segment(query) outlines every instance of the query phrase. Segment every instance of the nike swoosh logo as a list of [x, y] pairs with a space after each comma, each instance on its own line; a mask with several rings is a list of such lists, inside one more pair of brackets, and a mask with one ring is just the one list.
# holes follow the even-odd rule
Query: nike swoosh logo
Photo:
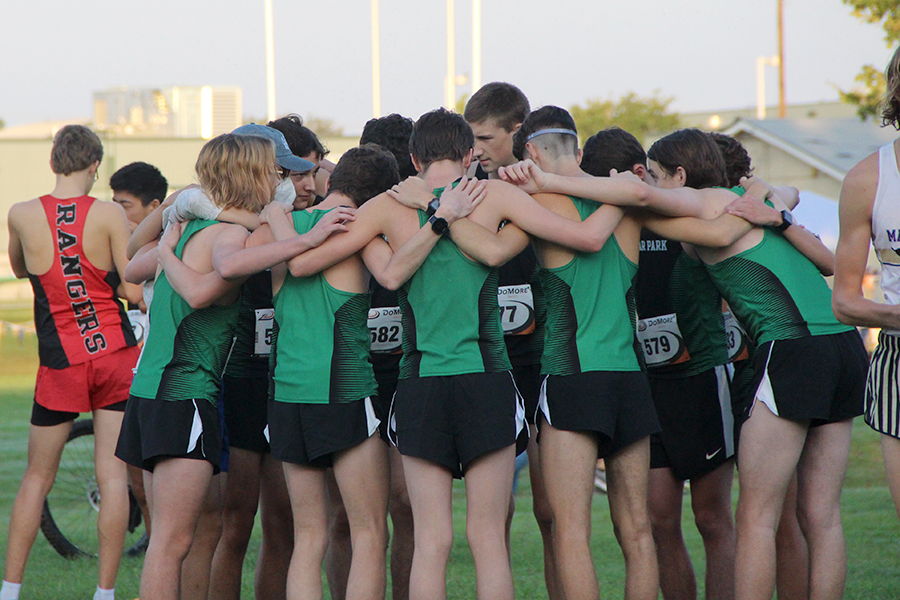
[[710, 454], [706, 454], [706, 459], [709, 460], [710, 460], [718, 454], [722, 449], [723, 448], [720, 448], [714, 452]]

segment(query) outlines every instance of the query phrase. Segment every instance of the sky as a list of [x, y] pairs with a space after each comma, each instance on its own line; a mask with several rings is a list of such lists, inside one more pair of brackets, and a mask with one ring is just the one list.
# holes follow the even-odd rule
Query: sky
[[[482, 81], [508, 81], [522, 88], [534, 108], [548, 103], [566, 107], [596, 98], [618, 97], [628, 92], [675, 98], [670, 108], [681, 113], [756, 106], [756, 57], [777, 54], [777, 0], [482, 0]], [[0, 14], [0, 118], [10, 126], [46, 120], [91, 118], [92, 92], [115, 86], [234, 85], [243, 88], [243, 115], [263, 120], [266, 113], [266, 87], [263, 0], [93, 0], [84, 3], [58, 0], [5, 1]], [[359, 133], [372, 114], [370, 0], [332, 0], [325, 2], [273, 0], [277, 113], [331, 118], [348, 133]], [[848, 89], [864, 63], [882, 70], [891, 55], [879, 26], [858, 21], [840, 0], [784, 0], [786, 92], [788, 104], [837, 100], [835, 86]], [[382, 113], [398, 112], [414, 118], [443, 104], [446, 66], [446, 5], [444, 0], [380, 0]], [[471, 73], [471, 0], [456, 0], [456, 73]], [[777, 103], [777, 68], [767, 68], [767, 102]], [[458, 86], [457, 95], [470, 92], [470, 85]]]

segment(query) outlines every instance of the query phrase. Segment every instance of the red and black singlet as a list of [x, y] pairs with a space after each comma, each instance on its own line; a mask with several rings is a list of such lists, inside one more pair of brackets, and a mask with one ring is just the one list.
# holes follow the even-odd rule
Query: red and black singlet
[[86, 217], [95, 199], [88, 196], [60, 199], [47, 195], [40, 198], [54, 239], [56, 254], [51, 268], [43, 275], [28, 274], [34, 291], [34, 313], [39, 345], [40, 365], [55, 369], [61, 369], [88, 361], [126, 346], [137, 345], [123, 306], [116, 298], [115, 292], [120, 282], [119, 274], [95, 268], [85, 257], [82, 242]]

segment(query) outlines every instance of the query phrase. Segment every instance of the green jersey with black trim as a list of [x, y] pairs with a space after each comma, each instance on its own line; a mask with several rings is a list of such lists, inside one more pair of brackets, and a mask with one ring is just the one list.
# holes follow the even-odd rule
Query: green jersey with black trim
[[[220, 382], [233, 340], [233, 326], [238, 314], [240, 300], [229, 306], [212, 305], [201, 309], [192, 309], [188, 303], [173, 290], [164, 269], [156, 280], [149, 317], [152, 324], [141, 355], [130, 393], [134, 396], [149, 399], [174, 400], [205, 399], [215, 404], [219, 392]], [[195, 233], [219, 222], [206, 220], [193, 220], [186, 223], [174, 253], [178, 258], [182, 257], [184, 246]]]
[[[595, 253], [577, 253], [567, 265], [555, 268], [542, 268], [539, 275], [547, 306], [546, 332], [542, 360], [542, 374], [567, 375], [593, 371], [639, 371], [640, 367], [636, 353], [636, 316], [633, 286], [639, 266], [625, 256], [614, 236], [610, 236], [601, 250]], [[598, 203], [578, 198], [570, 197], [583, 221], [600, 207]]]
[[[367, 317], [370, 306], [370, 294], [340, 291], [329, 284], [322, 273], [300, 278], [287, 273], [282, 287], [274, 297], [275, 310], [271, 357], [273, 396], [275, 401], [311, 404], [339, 403], [357, 401], [376, 394], [377, 387], [369, 357], [370, 342]], [[292, 212], [294, 228], [300, 234], [308, 233], [328, 211], [313, 210]]]
[[[728, 348], [722, 306], [722, 298], [710, 277], [703, 263], [682, 252], [677, 260], [669, 282], [669, 296], [679, 320], [679, 324], [684, 335], [691, 358], [680, 373], [677, 365], [670, 372], [682, 377], [695, 374], [729, 362]], [[653, 375], [662, 375], [668, 371], [664, 370]]]
[[831, 291], [815, 265], [786, 240], [783, 235], [765, 227], [763, 240], [755, 246], [715, 264], [707, 265], [708, 272], [738, 319], [758, 345], [770, 341], [840, 333], [854, 329], [838, 322], [831, 309]]
[[274, 312], [271, 287], [271, 273], [267, 270], [251, 276], [242, 286], [239, 314], [234, 327], [235, 344], [227, 365], [225, 375], [234, 378], [268, 378], [272, 327]]
[[[400, 366], [400, 378], [456, 375], [473, 373], [509, 371], [511, 367], [505, 345], [498, 301], [498, 269], [488, 267], [465, 256], [450, 239], [442, 237], [413, 276], [399, 291], [398, 296], [402, 313], [403, 331], [403, 356]], [[424, 225], [428, 218], [426, 212], [418, 211], [420, 225]], [[434, 191], [438, 197], [442, 188]]]

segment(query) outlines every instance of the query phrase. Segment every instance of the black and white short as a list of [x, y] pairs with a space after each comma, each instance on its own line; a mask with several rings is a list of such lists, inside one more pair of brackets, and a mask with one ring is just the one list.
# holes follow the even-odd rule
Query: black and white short
[[[859, 333], [854, 330], [838, 334], [815, 336], [763, 343], [758, 347], [754, 357], [754, 379], [755, 399], [764, 403], [773, 414], [790, 420], [810, 420], [810, 425], [815, 426], [842, 421], [863, 414], [868, 358]], [[745, 417], [749, 417], [753, 404], [748, 404]]]
[[222, 451], [222, 443], [218, 409], [212, 402], [203, 399], [183, 400], [165, 400], [147, 399], [131, 396], [127, 403], [115, 455], [126, 463], [152, 472], [159, 461], [166, 458], [188, 458], [208, 461], [213, 465], [214, 473], [218, 473]]
[[269, 388], [269, 378], [265, 377], [234, 378], [227, 375], [223, 377], [222, 390], [224, 417], [227, 430], [229, 446], [259, 453], [268, 452], [269, 446], [264, 433], [267, 423], [267, 408]]
[[734, 424], [730, 392], [730, 379], [726, 365], [717, 367], [692, 376], [673, 378], [649, 377], [654, 402], [662, 431], [651, 436], [651, 468], [671, 468], [677, 479], [684, 480], [698, 478], [714, 470], [733, 456], [735, 451]]
[[273, 457], [284, 462], [319, 467], [329, 467], [333, 465], [334, 454], [362, 443], [378, 430], [379, 422], [370, 397], [358, 401], [326, 404], [299, 403], [268, 400], [269, 440]]
[[659, 425], [646, 375], [640, 371], [592, 371], [564, 376], [549, 375], [545, 377], [539, 401], [539, 412], [553, 428], [570, 431], [588, 431], [598, 435], [598, 457], [605, 457], [643, 438], [660, 431]]
[[510, 372], [498, 372], [409, 378], [399, 380], [391, 415], [392, 436], [401, 454], [425, 459], [444, 466], [456, 475], [464, 474], [467, 467], [475, 459], [487, 453], [518, 443], [517, 451], [524, 451], [527, 441], [527, 427], [525, 423], [523, 403]]
[[879, 343], [873, 354], [868, 373], [866, 388], [865, 421], [870, 427], [879, 432], [900, 439], [900, 337], [880, 332]]
[[539, 397], [542, 384], [541, 367], [540, 363], [535, 364], [521, 365], [514, 365], [512, 371], [513, 376], [517, 387], [524, 401], [525, 413], [525, 418], [530, 425], [534, 425], [536, 421]]
[[376, 369], [375, 374], [377, 385], [377, 396], [373, 398], [373, 403], [376, 415], [381, 422], [379, 426], [379, 435], [385, 442], [390, 443], [388, 427], [390, 408], [396, 391], [399, 371], [395, 369], [390, 369], [385, 372], [381, 372]]

